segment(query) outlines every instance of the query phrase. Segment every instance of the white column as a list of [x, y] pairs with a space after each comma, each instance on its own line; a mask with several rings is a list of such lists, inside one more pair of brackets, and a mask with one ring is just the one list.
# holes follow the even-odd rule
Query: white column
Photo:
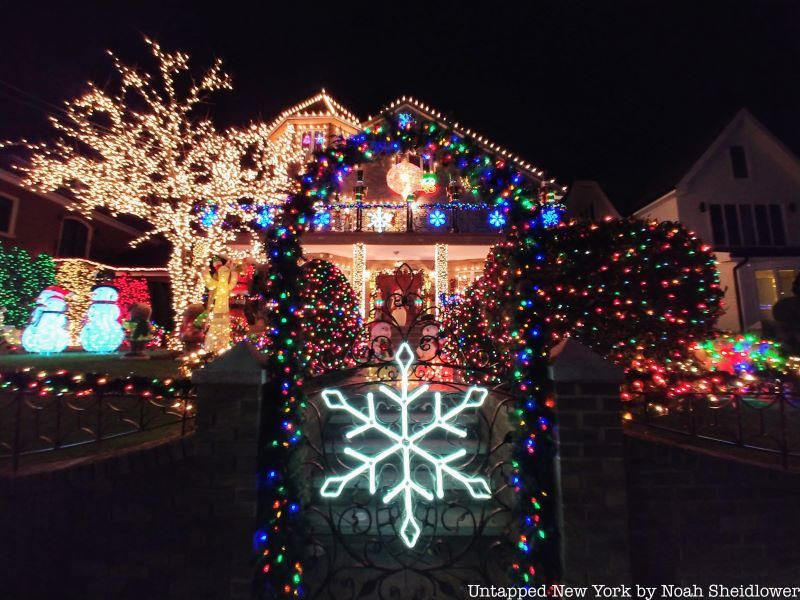
[[438, 308], [441, 302], [441, 294], [445, 295], [449, 294], [449, 279], [448, 256], [448, 244], [436, 244], [434, 250], [434, 269], [435, 291], [435, 303]]
[[354, 243], [353, 248], [352, 273], [351, 279], [352, 285], [358, 299], [360, 313], [364, 319], [366, 315], [366, 283], [367, 275], [366, 268], [367, 246], [363, 243]]

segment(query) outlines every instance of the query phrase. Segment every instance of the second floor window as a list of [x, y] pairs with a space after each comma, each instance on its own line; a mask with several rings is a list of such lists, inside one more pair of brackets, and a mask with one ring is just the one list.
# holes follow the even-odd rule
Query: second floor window
[[85, 258], [88, 254], [89, 232], [89, 227], [81, 220], [69, 217], [64, 219], [62, 225], [61, 234], [58, 247], [57, 256], [62, 257], [70, 257]]
[[765, 247], [786, 245], [786, 238], [782, 207], [778, 204], [711, 204], [709, 208], [712, 236], [714, 245], [724, 247], [759, 246]]

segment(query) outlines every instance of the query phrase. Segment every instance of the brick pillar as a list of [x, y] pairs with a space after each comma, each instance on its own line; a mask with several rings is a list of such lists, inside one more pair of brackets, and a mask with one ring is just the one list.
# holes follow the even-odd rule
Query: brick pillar
[[580, 343], [568, 339], [554, 348], [551, 354], [550, 376], [554, 384], [558, 422], [557, 437], [559, 452], [557, 468], [560, 491], [562, 554], [565, 583], [577, 585], [629, 583], [631, 579], [626, 466], [624, 457], [619, 390], [623, 377], [622, 371]]
[[240, 343], [193, 375], [192, 380], [197, 387], [197, 430], [195, 436], [195, 466], [199, 481], [197, 503], [206, 522], [203, 544], [196, 549], [205, 564], [197, 565], [201, 569], [207, 568], [228, 582], [221, 585], [222, 598], [237, 600], [250, 598], [252, 575], [252, 538], [257, 506], [256, 489], [259, 409], [265, 374], [258, 355], [247, 343]]

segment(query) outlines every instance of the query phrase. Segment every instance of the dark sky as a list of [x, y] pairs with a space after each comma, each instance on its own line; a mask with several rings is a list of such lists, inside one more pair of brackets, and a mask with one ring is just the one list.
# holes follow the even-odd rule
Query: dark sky
[[800, 1], [714, 2], [530, 1], [432, 2], [315, 3], [304, 1], [236, 3], [166, 2], [5, 2], [0, 23], [3, 57], [0, 63], [0, 138], [45, 137], [47, 107], [80, 93], [88, 79], [104, 84], [113, 70], [104, 49], [112, 49], [132, 64], [147, 57], [141, 34], [155, 37], [165, 47], [189, 51], [197, 68], [220, 56], [234, 79], [235, 92], [215, 97], [212, 112], [222, 125], [271, 116], [323, 87], [363, 118], [399, 95], [413, 95], [516, 152], [566, 183], [575, 179], [596, 178], [623, 210], [637, 203], [647, 181], [664, 166], [702, 148], [741, 106], [746, 106], [794, 150], [800, 149]]

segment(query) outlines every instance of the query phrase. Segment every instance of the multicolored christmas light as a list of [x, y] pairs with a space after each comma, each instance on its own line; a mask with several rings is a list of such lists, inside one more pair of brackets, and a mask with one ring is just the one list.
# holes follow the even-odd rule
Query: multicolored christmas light
[[554, 402], [547, 393], [545, 313], [538, 297], [523, 294], [516, 281], [536, 264], [544, 264], [547, 248], [536, 239], [542, 227], [544, 199], [540, 194], [540, 183], [528, 180], [512, 162], [474, 145], [470, 139], [435, 122], [387, 114], [380, 122], [345, 140], [338, 140], [317, 154], [300, 181], [300, 191], [291, 196], [284, 209], [281, 222], [268, 232], [266, 250], [270, 265], [267, 296], [276, 304], [267, 357], [268, 380], [262, 414], [262, 432], [280, 422], [279, 434], [262, 448], [260, 455], [260, 528], [254, 536], [254, 546], [259, 555], [260, 588], [265, 596], [302, 596], [302, 550], [305, 546], [299, 494], [288, 470], [292, 450], [301, 437], [300, 420], [304, 406], [302, 356], [302, 300], [300, 296], [300, 238], [311, 225], [317, 203], [330, 204], [341, 192], [345, 179], [357, 165], [368, 163], [382, 156], [420, 150], [436, 156], [436, 162], [443, 167], [456, 169], [476, 199], [502, 207], [508, 237], [519, 249], [510, 263], [514, 276], [505, 287], [510, 299], [525, 308], [508, 314], [512, 342], [514, 393], [516, 397], [516, 453], [511, 483], [520, 495], [519, 554], [511, 569], [523, 585], [554, 582], [560, 579], [554, 469], [555, 443], [553, 438]]

